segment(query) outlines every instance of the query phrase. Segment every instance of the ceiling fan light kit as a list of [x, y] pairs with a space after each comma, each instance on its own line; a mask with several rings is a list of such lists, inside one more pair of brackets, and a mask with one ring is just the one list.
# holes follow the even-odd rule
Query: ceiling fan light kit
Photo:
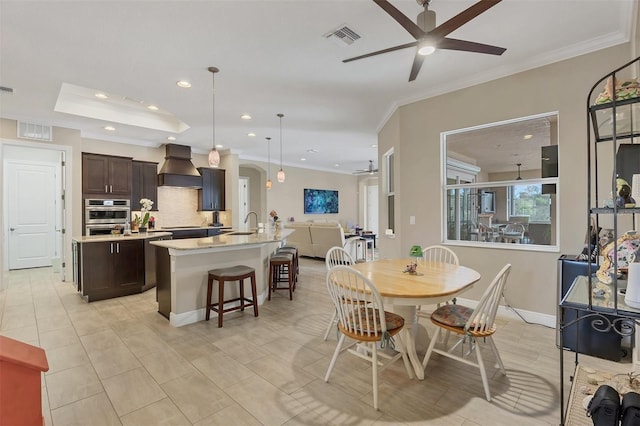
[[208, 163], [210, 167], [218, 168], [220, 161], [220, 156], [218, 151], [217, 151], [215, 139], [215, 74], [220, 70], [216, 67], [209, 67], [208, 69], [212, 74], [212, 136], [213, 134], [212, 143], [212, 149], [208, 156]]
[[445, 37], [490, 8], [497, 4], [502, 0], [481, 0], [439, 26], [435, 26], [435, 12], [428, 9], [431, 0], [416, 0], [418, 4], [424, 7], [424, 11], [418, 15], [417, 22], [414, 22], [386, 0], [372, 0], [402, 26], [408, 32], [412, 35], [415, 41], [343, 60], [343, 63], [349, 62], [399, 50], [410, 47], [417, 47], [409, 77], [409, 81], [415, 80], [422, 66], [424, 56], [432, 54], [438, 49], [462, 51], [496, 55], [502, 55], [506, 49], [501, 47], [493, 46], [475, 42]]

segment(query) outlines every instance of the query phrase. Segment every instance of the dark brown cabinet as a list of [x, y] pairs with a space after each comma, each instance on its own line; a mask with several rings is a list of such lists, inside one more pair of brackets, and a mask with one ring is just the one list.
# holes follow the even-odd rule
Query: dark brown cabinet
[[168, 232], [172, 232], [172, 239], [178, 239], [197, 238], [208, 237], [208, 229], [195, 229], [171, 230]]
[[124, 157], [105, 156], [103, 155], [83, 153], [82, 173], [83, 179], [83, 194], [84, 198], [88, 198], [92, 197], [101, 198], [114, 196], [120, 198], [131, 198], [132, 166], [132, 159]]
[[152, 162], [132, 161], [132, 179], [131, 202], [131, 211], [138, 211], [140, 208], [140, 199], [145, 198], [152, 200], [154, 203], [152, 207], [152, 211], [158, 211], [157, 169], [158, 163]]
[[143, 240], [126, 240], [128, 241], [96, 242], [81, 244], [79, 261], [81, 268], [80, 280], [82, 295], [87, 297], [88, 301], [92, 301], [127, 295], [140, 292], [144, 282], [144, 271], [145, 267], [143, 245]]
[[225, 210], [225, 169], [207, 168], [197, 168], [202, 177], [202, 189], [197, 190], [199, 194], [198, 201], [198, 211], [214, 211]]

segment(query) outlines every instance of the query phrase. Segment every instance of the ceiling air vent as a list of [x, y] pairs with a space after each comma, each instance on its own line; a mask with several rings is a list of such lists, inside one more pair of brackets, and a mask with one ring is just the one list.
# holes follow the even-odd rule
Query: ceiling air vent
[[325, 34], [324, 37], [338, 43], [338, 44], [347, 46], [353, 44], [357, 40], [362, 37], [352, 29], [345, 24], [343, 24], [337, 28]]
[[50, 126], [38, 124], [23, 122], [18, 122], [18, 137], [21, 138], [31, 139], [45, 141], [52, 141], [52, 127]]

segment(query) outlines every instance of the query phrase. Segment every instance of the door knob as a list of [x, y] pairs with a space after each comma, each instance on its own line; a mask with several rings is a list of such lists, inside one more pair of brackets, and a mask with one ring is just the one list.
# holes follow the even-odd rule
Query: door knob
[[16, 229], [12, 227], [11, 229], [10, 227], [10, 231], [14, 231]]

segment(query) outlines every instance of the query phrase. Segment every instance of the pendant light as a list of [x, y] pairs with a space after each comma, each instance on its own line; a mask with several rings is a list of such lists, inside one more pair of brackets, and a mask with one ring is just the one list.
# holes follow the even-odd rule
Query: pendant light
[[522, 180], [520, 173], [520, 168], [522, 164], [520, 163], [515, 164], [517, 165], [518, 169], [518, 175], [516, 179], [514, 180]]
[[271, 138], [270, 137], [266, 137], [268, 149], [268, 167], [267, 174], [266, 189], [271, 189], [272, 187], [272, 182], [270, 178], [270, 171], [271, 167], [270, 160], [270, 142]]
[[220, 161], [220, 156], [218, 150], [217, 152], [215, 137], [215, 73], [219, 72], [219, 69], [216, 67], [209, 67], [208, 69], [212, 74], [212, 87], [213, 91], [212, 100], [212, 122], [213, 138], [212, 143], [213, 145], [208, 157], [208, 163], [210, 167], [218, 168]]
[[277, 174], [277, 181], [281, 183], [286, 181], [285, 180], [285, 172], [283, 171], [282, 164], [282, 118], [285, 116], [281, 113], [277, 114], [280, 120], [280, 169]]

